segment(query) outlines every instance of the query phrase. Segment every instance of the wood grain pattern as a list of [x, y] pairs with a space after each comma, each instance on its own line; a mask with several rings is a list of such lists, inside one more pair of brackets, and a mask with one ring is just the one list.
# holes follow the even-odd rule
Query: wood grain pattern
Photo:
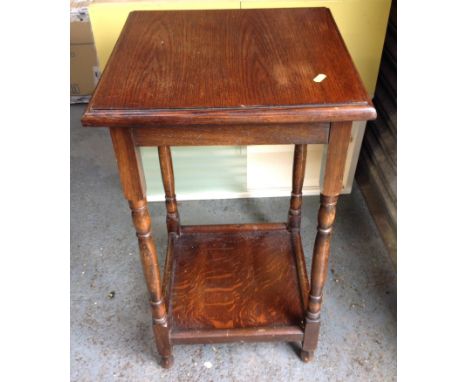
[[138, 149], [135, 144], [130, 130], [122, 128], [110, 128], [110, 133], [113, 145], [114, 151], [118, 166], [121, 183], [124, 195], [127, 200], [142, 200], [146, 198], [146, 185], [141, 164], [141, 160]]
[[346, 158], [351, 136], [352, 123], [348, 122], [336, 122], [331, 124], [328, 148], [327, 149], [327, 156], [325, 168], [325, 172], [322, 189], [322, 194], [329, 196], [339, 195], [343, 187], [343, 177]]
[[307, 362], [312, 358], [313, 353], [317, 346], [318, 341], [323, 290], [327, 277], [331, 238], [336, 212], [336, 205], [341, 190], [347, 151], [350, 141], [352, 124], [348, 122], [331, 123], [329, 144], [328, 144], [324, 177], [322, 193], [320, 197], [320, 206], [318, 214], [318, 219], [317, 234], [315, 240], [313, 254], [309, 298], [307, 311], [305, 319], [305, 332], [302, 347], [301, 358]]
[[174, 241], [177, 236], [168, 234], [168, 240], [164, 268], [164, 272], [162, 284], [162, 290], [166, 307], [169, 307], [170, 292], [172, 281], [173, 256]]
[[161, 356], [161, 365], [166, 368], [170, 367], [173, 362], [172, 349], [170, 344], [166, 305], [163, 298], [161, 287], [160, 272], [156, 246], [152, 237], [151, 228], [151, 219], [147, 206], [145, 185], [138, 149], [135, 145], [130, 129], [112, 128], [110, 131], [119, 170], [123, 192], [129, 203], [133, 222], [138, 238], [140, 257], [148, 291], [150, 296], [150, 303], [153, 321], [153, 332], [158, 351]]
[[291, 234], [292, 243], [296, 259], [296, 265], [298, 272], [298, 276], [300, 285], [300, 289], [303, 303], [304, 311], [306, 313], [308, 305], [309, 287], [309, 281], [307, 275], [306, 264], [302, 244], [302, 239], [299, 230], [293, 230]]
[[180, 331], [171, 333], [171, 342], [174, 344], [195, 344], [218, 343], [243, 342], [268, 342], [273, 341], [296, 342], [301, 341], [303, 337], [303, 330], [297, 326], [281, 326], [279, 327], [261, 327], [257, 328], [233, 329], [195, 330]]
[[308, 306], [305, 321], [305, 332], [304, 336], [301, 356], [303, 360], [307, 362], [311, 359], [313, 352], [317, 348], [320, 324], [323, 289], [326, 281], [328, 268], [328, 262], [330, 251], [330, 245], [332, 230], [336, 212], [336, 205], [338, 196], [327, 196], [321, 195], [321, 202], [318, 215], [318, 221], [317, 234], [314, 245], [312, 264], [311, 279]]
[[[361, 83], [357, 81], [359, 77], [328, 9], [324, 8], [305, 9], [220, 10], [184, 11], [133, 11], [128, 18], [113, 54], [109, 61], [93, 102], [93, 109], [146, 109], [209, 108], [213, 107], [228, 108], [255, 105], [331, 105], [357, 103], [366, 104], [368, 97]], [[320, 73], [327, 74], [327, 79], [320, 83], [312, 81]]]
[[294, 106], [260, 107], [256, 106], [233, 109], [222, 109], [218, 108], [193, 110], [187, 109], [130, 110], [94, 110], [90, 102], [81, 120], [84, 127], [101, 127], [105, 126], [112, 127], [174, 126], [203, 125], [255, 124], [298, 123], [345, 121], [351, 121], [375, 119], [376, 115], [375, 109], [371, 104], [367, 105], [321, 106], [312, 105]]
[[147, 286], [150, 296], [150, 303], [153, 320], [153, 330], [158, 351], [162, 358], [161, 365], [167, 368], [171, 366], [173, 362], [172, 350], [169, 338], [169, 329], [166, 309], [166, 305], [163, 298], [158, 260], [156, 246], [152, 237], [151, 230], [151, 220], [146, 200], [132, 201], [130, 199], [129, 203], [132, 213], [132, 218], [137, 234], [139, 244], [140, 256]]
[[329, 129], [330, 123], [310, 123], [308, 124], [268, 125], [243, 125], [221, 126], [183, 126], [177, 128], [164, 126], [158, 127], [141, 127], [133, 128], [133, 134], [136, 146], [158, 146], [162, 145], [175, 146], [206, 145], [242, 145], [283, 144], [321, 144], [328, 143]]
[[187, 232], [182, 225], [182, 234], [174, 243], [174, 268], [170, 310], [173, 332], [193, 330], [235, 330], [240, 329], [278, 327], [284, 326], [300, 328], [304, 315], [296, 266], [290, 234], [283, 224], [283, 229], [270, 230], [266, 229], [249, 230], [231, 231], [230, 227], [216, 227], [210, 232], [203, 229], [199, 232]]
[[160, 146], [158, 149], [159, 160], [163, 185], [165, 191], [166, 211], [167, 209], [166, 222], [169, 235], [172, 233], [178, 235], [180, 234], [180, 220], [175, 191], [175, 184], [171, 152], [169, 146]]
[[[308, 361], [317, 345], [323, 289], [326, 281], [331, 235], [351, 131], [351, 121], [375, 118], [375, 110], [366, 93], [329, 10], [324, 8], [305, 9], [133, 12], [129, 17], [104, 73], [82, 118], [83, 126], [109, 126], [124, 194], [130, 205], [151, 305], [155, 340], [164, 368], [172, 365], [172, 343], [211, 343], [235, 341], [302, 341], [302, 359]], [[180, 226], [175, 191], [170, 145], [295, 144], [292, 191], [288, 223], [207, 225], [203, 226]], [[329, 143], [309, 288], [300, 234], [301, 196], [308, 143]], [[151, 224], [138, 146], [158, 146], [160, 163], [166, 198], [169, 239], [163, 285], [161, 280], [156, 248], [151, 231]], [[320, 72], [328, 76], [321, 82], [312, 81]]]
[[283, 230], [287, 229], [287, 225], [284, 223], [253, 223], [249, 224], [224, 224], [202, 225], [183, 225], [184, 233], [231, 233], [265, 231], [272, 231]]
[[[89, 126], [124, 126], [200, 124], [299, 122], [367, 119], [375, 117], [375, 112], [329, 10], [325, 8], [304, 8], [298, 9], [223, 10], [197, 11], [137, 11], [130, 14], [83, 119], [83, 124]], [[322, 82], [312, 81], [321, 72], [327, 76]]]

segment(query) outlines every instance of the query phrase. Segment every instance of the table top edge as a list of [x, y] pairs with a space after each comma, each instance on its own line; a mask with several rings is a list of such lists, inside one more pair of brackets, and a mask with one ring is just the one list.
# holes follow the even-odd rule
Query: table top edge
[[367, 102], [354, 103], [339, 105], [302, 105], [280, 106], [256, 106], [229, 108], [158, 109], [94, 109], [90, 103], [81, 120], [84, 127], [104, 127], [166, 126], [217, 125], [269, 123], [277, 124], [346, 121], [369, 120], [375, 119], [377, 115], [372, 103], [369, 99]]

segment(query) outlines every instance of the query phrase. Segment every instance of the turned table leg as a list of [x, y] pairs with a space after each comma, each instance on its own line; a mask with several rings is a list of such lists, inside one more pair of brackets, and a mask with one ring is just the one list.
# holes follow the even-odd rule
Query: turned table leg
[[160, 272], [158, 262], [156, 246], [151, 234], [151, 220], [147, 205], [143, 173], [141, 168], [138, 150], [133, 141], [131, 130], [127, 128], [111, 128], [110, 131], [119, 170], [124, 195], [128, 199], [134, 225], [138, 239], [141, 261], [150, 298], [150, 304], [152, 313], [153, 331], [158, 351], [162, 358], [161, 365], [167, 368], [171, 366], [173, 362], [172, 349], [169, 337], [169, 331], [166, 308], [162, 294]]
[[171, 151], [169, 146], [160, 146], [158, 149], [162, 179], [165, 192], [166, 208], [167, 212], [166, 221], [168, 233], [174, 233], [179, 237], [180, 231], [180, 223], [175, 192], [175, 185], [172, 160]]
[[307, 146], [305, 143], [300, 145], [295, 145], [293, 168], [293, 178], [289, 212], [288, 219], [288, 229], [291, 230], [295, 229], [299, 230], [301, 222], [302, 193], [302, 189], [304, 181], [305, 171], [306, 166]]
[[305, 332], [302, 347], [301, 358], [307, 362], [312, 358], [314, 350], [316, 349], [318, 341], [323, 290], [326, 281], [328, 269], [328, 261], [330, 250], [330, 243], [336, 211], [336, 205], [342, 186], [343, 177], [348, 145], [350, 141], [352, 122], [339, 122], [331, 124], [327, 155], [322, 191], [320, 198], [320, 206], [318, 214], [318, 222], [317, 233], [314, 246], [311, 273], [311, 281], [308, 306], [305, 319]]

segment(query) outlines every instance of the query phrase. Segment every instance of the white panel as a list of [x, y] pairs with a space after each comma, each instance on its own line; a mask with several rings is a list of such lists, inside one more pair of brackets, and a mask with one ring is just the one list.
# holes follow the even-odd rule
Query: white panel
[[[266, 146], [247, 146], [247, 191], [250, 195], [259, 196], [283, 196], [290, 195], [292, 182], [292, 173], [294, 145], [270, 145]], [[323, 145], [308, 145], [306, 172], [303, 191], [304, 194], [319, 194], [320, 171], [323, 149]]]
[[[246, 191], [246, 151], [244, 146], [200, 146], [196, 147], [171, 147], [174, 171], [177, 200], [215, 199], [220, 198], [234, 198]], [[147, 186], [147, 197], [149, 201], [163, 201], [164, 197], [158, 157], [157, 147], [141, 147], [142, 162]]]

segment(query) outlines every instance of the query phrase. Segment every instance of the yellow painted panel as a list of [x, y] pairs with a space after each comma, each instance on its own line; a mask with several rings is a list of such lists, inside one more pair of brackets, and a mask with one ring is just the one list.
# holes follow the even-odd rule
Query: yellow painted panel
[[391, 0], [277, 0], [241, 0], [241, 8], [285, 8], [308, 7], [329, 7], [332, 13], [369, 94], [374, 94], [386, 31]]
[[100, 69], [103, 70], [121, 31], [129, 13], [136, 10], [171, 10], [194, 9], [240, 9], [240, 0], [203, 0], [199, 1], [189, 0], [144, 1], [114, 2], [100, 2], [98, 1], [91, 4], [88, 9], [92, 27]]

